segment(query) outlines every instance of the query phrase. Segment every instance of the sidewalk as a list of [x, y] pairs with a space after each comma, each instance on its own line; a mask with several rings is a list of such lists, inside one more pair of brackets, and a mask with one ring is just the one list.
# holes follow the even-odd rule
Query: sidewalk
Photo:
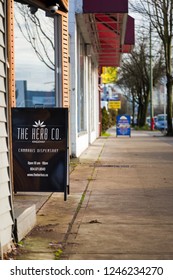
[[[114, 129], [110, 130], [111, 136], [107, 138], [101, 137], [83, 153], [78, 162], [73, 164], [74, 169], [70, 175], [70, 194], [67, 201], [63, 201], [63, 195], [58, 193], [48, 194], [44, 197], [39, 195], [31, 197], [37, 201], [37, 224], [29, 235], [24, 239], [15, 259], [116, 259], [173, 259], [173, 144], [173, 138], [164, 137], [158, 132], [142, 132], [132, 131], [132, 137], [116, 137]], [[25, 193], [26, 202], [29, 196]]]

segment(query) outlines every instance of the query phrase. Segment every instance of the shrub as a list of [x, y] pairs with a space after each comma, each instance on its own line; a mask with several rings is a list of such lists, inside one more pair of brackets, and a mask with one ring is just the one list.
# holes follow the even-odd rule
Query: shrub
[[109, 114], [105, 107], [103, 107], [102, 110], [102, 131], [104, 132], [110, 127], [110, 123]]

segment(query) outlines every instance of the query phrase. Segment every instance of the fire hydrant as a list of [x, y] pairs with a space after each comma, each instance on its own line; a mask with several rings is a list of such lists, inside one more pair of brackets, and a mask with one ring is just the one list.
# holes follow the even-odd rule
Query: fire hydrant
[[154, 130], [155, 122], [154, 123], [154, 118], [152, 118], [151, 121], [151, 130]]

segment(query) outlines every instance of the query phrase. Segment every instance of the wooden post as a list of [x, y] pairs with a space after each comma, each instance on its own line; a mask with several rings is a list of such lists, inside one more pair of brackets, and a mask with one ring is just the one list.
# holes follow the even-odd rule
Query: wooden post
[[7, 20], [6, 18], [7, 26], [7, 38], [6, 42], [7, 52], [7, 84], [7, 90], [6, 88], [7, 94], [7, 107], [8, 111], [9, 137], [9, 151], [10, 171], [11, 185], [13, 190], [13, 169], [12, 148], [12, 134], [11, 113], [11, 108], [16, 106], [15, 89], [15, 76], [14, 55], [14, 0], [7, 0]]
[[16, 103], [15, 98], [15, 75], [14, 56], [14, 0], [7, 0], [7, 41], [7, 45], [8, 69], [8, 83], [9, 99], [8, 97], [9, 108], [14, 107], [15, 107]]

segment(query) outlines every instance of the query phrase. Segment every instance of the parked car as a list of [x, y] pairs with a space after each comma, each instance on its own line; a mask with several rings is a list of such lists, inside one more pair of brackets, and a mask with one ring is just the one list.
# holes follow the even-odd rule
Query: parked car
[[155, 128], [161, 131], [167, 130], [167, 114], [160, 114], [157, 116], [157, 120], [155, 124]]
[[146, 119], [146, 123], [149, 127], [151, 123], [150, 122], [150, 117], [147, 117]]

